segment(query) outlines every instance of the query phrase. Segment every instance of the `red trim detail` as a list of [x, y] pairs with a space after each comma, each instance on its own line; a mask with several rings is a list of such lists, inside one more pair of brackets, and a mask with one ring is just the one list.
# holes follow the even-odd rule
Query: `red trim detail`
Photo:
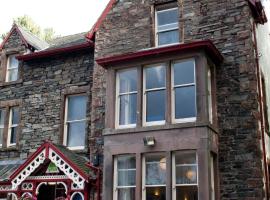
[[24, 55], [20, 55], [16, 57], [19, 60], [26, 61], [41, 58], [50, 57], [48, 56], [53, 56], [61, 54], [73, 52], [94, 47], [94, 43], [90, 41], [87, 42], [82, 44], [66, 47], [54, 49], [45, 50]]
[[129, 62], [143, 58], [152, 58], [155, 56], [165, 55], [173, 53], [182, 53], [188, 51], [196, 50], [200, 50], [202, 49], [206, 51], [206, 52], [216, 64], [220, 64], [223, 60], [223, 57], [219, 51], [215, 46], [210, 40], [207, 40], [203, 41], [198, 41], [190, 43], [182, 44], [175, 45], [171, 46], [156, 48], [145, 50], [119, 55], [108, 57], [95, 59], [97, 63], [105, 68], [106, 68], [112, 65], [119, 64], [117, 63]]
[[264, 8], [262, 4], [261, 0], [248, 0], [250, 6], [253, 14], [253, 16], [256, 22], [261, 23], [259, 24], [263, 24], [267, 22], [268, 20], [267, 21], [267, 16], [266, 16]]
[[96, 32], [99, 28], [101, 25], [103, 21], [106, 17], [109, 12], [112, 8], [114, 4], [115, 2], [116, 4], [116, 0], [110, 0], [106, 7], [99, 18], [90, 31], [86, 36], [88, 39], [89, 37], [89, 39], [94, 41], [94, 36]]
[[5, 38], [1, 44], [0, 46], [0, 50], [2, 50], [3, 47], [14, 31], [17, 31], [20, 36], [20, 37], [22, 41], [26, 46], [27, 47], [29, 45], [25, 39], [24, 38], [21, 32], [16, 24], [14, 24], [11, 29], [9, 33]]
[[11, 175], [9, 180], [11, 180], [15, 178], [19, 173], [33, 161], [36, 157], [37, 156], [45, 149], [46, 152], [50, 150], [48, 149], [51, 148], [53, 150], [72, 167], [76, 171], [77, 171], [87, 182], [89, 178], [90, 177], [86, 174], [73, 163], [61, 152], [51, 143], [50, 142], [46, 142], [40, 146], [36, 151], [36, 152], [31, 155], [27, 160], [25, 163], [24, 163]]

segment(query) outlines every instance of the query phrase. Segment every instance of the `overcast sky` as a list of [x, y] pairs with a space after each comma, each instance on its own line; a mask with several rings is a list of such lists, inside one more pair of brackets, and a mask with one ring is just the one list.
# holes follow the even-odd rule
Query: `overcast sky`
[[0, 15], [0, 34], [3, 33], [8, 32], [11, 28], [14, 18], [25, 15], [29, 15], [35, 22], [43, 28], [52, 27], [55, 31], [57, 35], [63, 35], [61, 36], [82, 32], [89, 31], [109, 1], [110, 0], [47, 0], [43, 1], [39, 0], [2, 0], [1, 3], [1, 8]]

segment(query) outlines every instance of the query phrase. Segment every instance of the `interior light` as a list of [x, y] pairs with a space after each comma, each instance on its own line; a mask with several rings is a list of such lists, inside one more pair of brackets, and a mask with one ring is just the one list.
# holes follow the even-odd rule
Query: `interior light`
[[157, 188], [154, 193], [155, 196], [160, 196], [160, 192]]
[[156, 138], [152, 137], [148, 136], [150, 137], [144, 137], [143, 139], [145, 147], [146, 146], [154, 146], [155, 144], [155, 139]]
[[184, 200], [188, 200], [187, 196], [185, 194]]
[[192, 170], [188, 170], [186, 173], [186, 176], [189, 180], [194, 181], [196, 178], [196, 172]]

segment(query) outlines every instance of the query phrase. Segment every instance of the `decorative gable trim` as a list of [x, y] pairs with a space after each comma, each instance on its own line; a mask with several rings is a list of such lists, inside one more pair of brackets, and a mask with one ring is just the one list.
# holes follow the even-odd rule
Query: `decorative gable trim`
[[11, 36], [15, 30], [17, 33], [18, 33], [24, 45], [27, 47], [28, 45], [27, 41], [26, 41], [21, 32], [16, 24], [15, 23], [12, 27], [12, 28], [1, 44], [0, 46], [0, 50], [2, 50], [5, 44]]

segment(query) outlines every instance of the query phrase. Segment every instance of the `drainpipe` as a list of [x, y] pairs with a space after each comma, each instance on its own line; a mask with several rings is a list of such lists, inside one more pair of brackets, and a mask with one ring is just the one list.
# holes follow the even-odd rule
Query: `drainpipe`
[[265, 177], [266, 180], [265, 181], [266, 199], [269, 199], [269, 179], [268, 174], [267, 159], [266, 155], [265, 138], [265, 131], [263, 114], [262, 95], [262, 89], [260, 71], [259, 61], [258, 50], [257, 41], [256, 28], [256, 24], [257, 23], [253, 22], [253, 28], [255, 48], [255, 54], [257, 79], [258, 83], [259, 93], [259, 100], [260, 114], [261, 132], [262, 145], [263, 155], [263, 161]]
[[97, 174], [97, 179], [95, 185], [95, 186], [97, 190], [97, 200], [101, 200], [101, 172], [102, 172], [100, 168], [96, 167], [89, 163], [85, 164], [91, 169], [95, 171]]

